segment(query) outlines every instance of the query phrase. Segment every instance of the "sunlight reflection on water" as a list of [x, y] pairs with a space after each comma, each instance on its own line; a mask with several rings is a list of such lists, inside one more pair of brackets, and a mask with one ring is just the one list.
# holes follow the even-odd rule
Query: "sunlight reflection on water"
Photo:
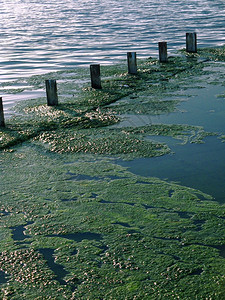
[[[114, 0], [109, 1], [105, 0], [49, 0], [2, 0], [0, 8], [0, 24], [1, 28], [0, 39], [0, 83], [17, 79], [21, 77], [72, 68], [79, 66], [87, 66], [92, 63], [110, 64], [117, 63], [122, 59], [126, 59], [126, 52], [136, 50], [138, 58], [158, 55], [158, 41], [167, 40], [169, 54], [185, 46], [185, 32], [195, 30], [198, 34], [198, 41], [199, 47], [206, 46], [215, 46], [222, 45], [225, 39], [224, 18], [224, 11], [225, 5], [223, 1], [197, 0], [186, 1], [182, 0], [172, 1], [164, 0], [160, 1], [152, 0], [141, 0], [137, 1], [129, 0], [120, 1]], [[20, 101], [19, 97], [12, 96], [3, 99], [7, 114], [13, 100]]]
[[32, 73], [42, 73], [51, 70], [57, 70], [61, 68], [85, 65], [94, 62], [111, 63], [124, 58], [127, 51], [137, 51], [140, 56], [157, 55], [157, 42], [161, 40], [167, 40], [169, 45], [169, 51], [184, 47], [186, 31], [197, 31], [199, 36], [199, 43], [203, 46], [213, 46], [223, 44], [225, 38], [224, 31], [224, 9], [225, 5], [223, 1], [193, 0], [188, 2], [183, 0], [171, 1], [164, 0], [160, 1], [139, 0], [139, 1], [126, 0], [122, 2], [115, 0], [94, 0], [90, 1], [78, 0], [60, 0], [56, 1], [36, 0], [3, 0], [0, 9], [0, 24], [2, 28], [0, 38], [1, 44], [0, 55], [1, 75], [13, 74], [16, 78], [20, 72], [25, 75]]

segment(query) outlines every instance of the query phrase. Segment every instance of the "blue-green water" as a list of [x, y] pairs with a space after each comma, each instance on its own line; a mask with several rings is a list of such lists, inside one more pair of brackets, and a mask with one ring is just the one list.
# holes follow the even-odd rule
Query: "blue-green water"
[[[133, 172], [145, 176], [152, 176], [171, 181], [175, 181], [183, 185], [196, 188], [205, 192], [213, 196], [218, 202], [225, 203], [225, 187], [224, 183], [225, 177], [225, 143], [222, 143], [219, 136], [212, 136], [205, 138], [203, 144], [188, 143], [185, 145], [181, 145], [181, 141], [169, 137], [159, 136], [150, 136], [149, 139], [166, 143], [172, 150], [174, 154], [155, 158], [143, 159], [137, 159], [129, 162], [121, 161], [119, 163], [124, 166], [128, 167]], [[168, 114], [149, 117], [145, 115], [138, 118], [137, 116], [127, 116], [120, 126], [130, 126], [132, 123], [138, 126], [149, 124], [161, 123], [168, 124], [190, 124], [203, 127], [207, 132], [224, 133], [225, 123], [224, 119], [225, 113], [225, 106], [224, 99], [216, 97], [225, 90], [223, 86], [206, 85], [204, 89], [196, 89], [188, 90], [188, 94], [192, 95], [192, 97], [180, 103], [176, 112]]]

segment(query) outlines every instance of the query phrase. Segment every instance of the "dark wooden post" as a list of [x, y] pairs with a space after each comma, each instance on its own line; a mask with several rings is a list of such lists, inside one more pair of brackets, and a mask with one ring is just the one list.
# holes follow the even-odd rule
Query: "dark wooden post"
[[94, 64], [90, 65], [91, 84], [92, 88], [96, 89], [100, 89], [102, 88], [101, 83], [100, 68], [100, 64]]
[[46, 89], [47, 101], [47, 105], [50, 106], [54, 106], [58, 105], [58, 101], [57, 88], [56, 80], [47, 80], [45, 81], [46, 85]]
[[4, 114], [3, 108], [2, 97], [0, 97], [0, 127], [5, 127]]
[[128, 69], [128, 73], [131, 74], [137, 74], [137, 65], [136, 56], [136, 52], [127, 52], [127, 57]]
[[194, 31], [194, 33], [186, 33], [186, 52], [192, 53], [196, 53], [197, 51], [197, 35]]
[[159, 62], [163, 62], [162, 63], [168, 62], [167, 53], [167, 42], [160, 42], [158, 43], [159, 53]]

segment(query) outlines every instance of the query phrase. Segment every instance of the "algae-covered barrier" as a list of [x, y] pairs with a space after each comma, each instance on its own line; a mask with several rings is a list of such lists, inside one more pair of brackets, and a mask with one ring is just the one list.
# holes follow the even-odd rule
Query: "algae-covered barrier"
[[[139, 62], [136, 76], [127, 75], [126, 66], [106, 66], [102, 68], [102, 91], [89, 88], [88, 69], [72, 70], [20, 79], [13, 84], [31, 89], [43, 89], [43, 80], [51, 78], [57, 79], [60, 105], [56, 107], [47, 107], [44, 97], [22, 102], [15, 109], [17, 114], [6, 122], [6, 128], [0, 128], [0, 190], [0, 223], [0, 298], [5, 299], [194, 299], [221, 299], [225, 298], [225, 207], [214, 200], [212, 196], [201, 191], [158, 179], [136, 175], [116, 163], [117, 158], [129, 160], [136, 158], [168, 155], [171, 151], [168, 145], [153, 140], [155, 135], [170, 136], [184, 143], [203, 143], [206, 135], [216, 135], [223, 143], [224, 133], [206, 132], [202, 127], [189, 124], [148, 124], [140, 126], [130, 123], [129, 127], [119, 126], [124, 117], [151, 115], [167, 114], [177, 110], [180, 102], [189, 97], [187, 90], [194, 87], [203, 88], [205, 83], [224, 86], [224, 47], [212, 50], [206, 48], [193, 57], [172, 56], [167, 64], [160, 64], [153, 58]], [[11, 91], [6, 82], [3, 87], [7, 92], [21, 93], [20, 89]]]

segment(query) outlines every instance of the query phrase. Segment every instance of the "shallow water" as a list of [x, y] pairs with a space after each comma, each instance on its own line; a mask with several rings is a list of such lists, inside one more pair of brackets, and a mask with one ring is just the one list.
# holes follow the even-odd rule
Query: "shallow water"
[[[120, 164], [129, 168], [133, 173], [145, 176], [152, 176], [171, 181], [175, 181], [183, 185], [195, 188], [205, 192], [213, 196], [218, 202], [225, 203], [225, 188], [224, 184], [225, 172], [225, 144], [216, 136], [204, 138], [204, 144], [191, 144], [181, 145], [181, 142], [170, 137], [162, 136], [149, 136], [149, 139], [165, 143], [172, 149], [173, 154], [160, 157], [144, 159], [137, 159], [133, 161], [119, 161]], [[188, 90], [189, 98], [180, 103], [176, 112], [157, 116], [125, 116], [125, 120], [118, 125], [121, 126], [129, 126], [133, 125], [140, 126], [159, 123], [168, 124], [189, 124], [203, 127], [205, 131], [212, 132], [224, 133], [224, 118], [225, 110], [224, 99], [216, 97], [220, 94], [224, 92], [224, 86], [205, 85], [203, 89], [192, 89]]]
[[224, 99], [218, 97], [218, 95], [224, 93], [225, 89], [223, 86], [206, 85], [205, 88], [199, 89], [189, 89], [188, 93], [190, 97], [182, 99], [182, 94], [181, 97], [181, 101], [177, 108], [175, 112], [166, 114], [155, 115], [123, 115], [123, 121], [119, 123], [116, 127], [137, 126], [141, 126], [153, 124], [190, 124], [196, 126], [203, 126], [206, 131], [213, 132], [224, 132], [224, 116], [225, 112]]
[[205, 139], [205, 144], [187, 144], [185, 146], [175, 142], [171, 139], [169, 143], [169, 138], [160, 140], [167, 143], [175, 153], [171, 155], [153, 158], [143, 158], [130, 161], [120, 161], [119, 164], [123, 166], [128, 167], [130, 171], [136, 174], [144, 176], [156, 177], [176, 182], [183, 185], [198, 189], [213, 196], [218, 202], [223, 203], [225, 202], [224, 198], [225, 192], [224, 180], [225, 176], [225, 158], [224, 154], [225, 150], [225, 144], [220, 142], [216, 137], [209, 137]]

